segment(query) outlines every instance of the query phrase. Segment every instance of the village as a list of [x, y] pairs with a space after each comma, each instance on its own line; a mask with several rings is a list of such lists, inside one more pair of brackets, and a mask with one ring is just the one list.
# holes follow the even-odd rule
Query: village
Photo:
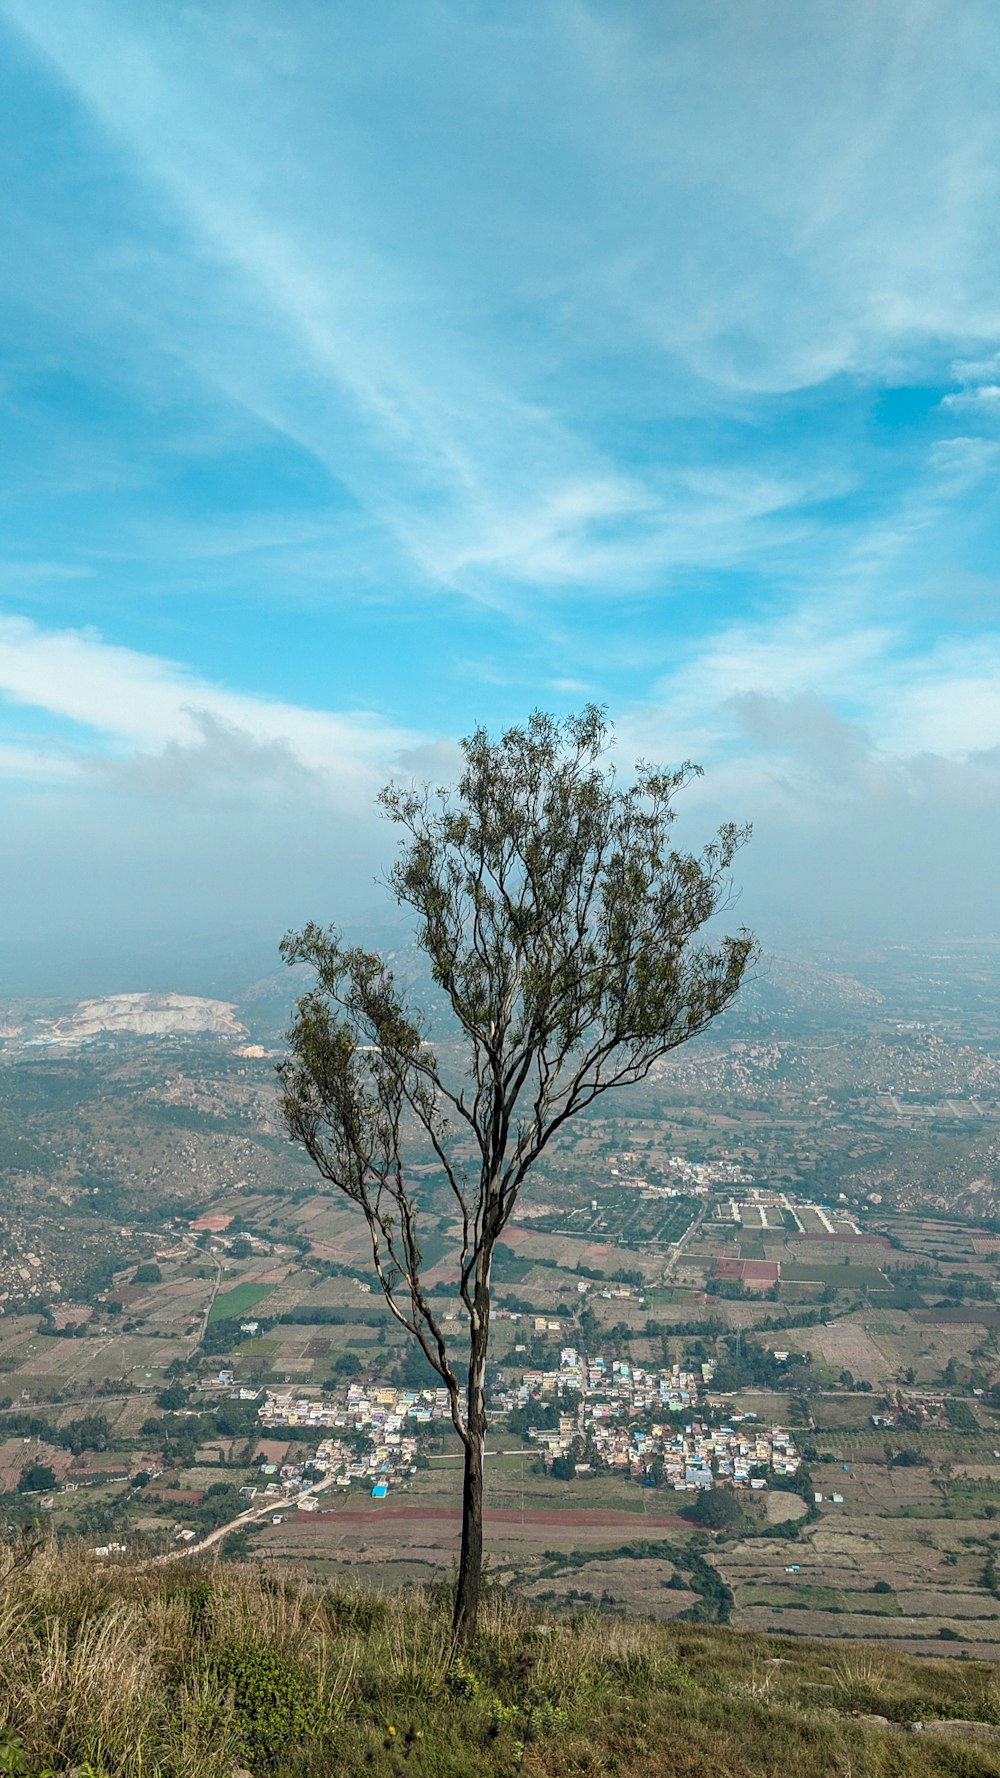
[[[547, 1472], [557, 1477], [609, 1471], [681, 1492], [705, 1490], [721, 1485], [762, 1490], [769, 1473], [793, 1478], [801, 1462], [791, 1434], [781, 1428], [757, 1426], [755, 1414], [733, 1414], [723, 1426], [711, 1427], [693, 1414], [700, 1394], [711, 1383], [715, 1364], [708, 1360], [695, 1371], [676, 1365], [653, 1372], [621, 1359], [587, 1358], [574, 1347], [565, 1347], [555, 1370], [524, 1370], [518, 1382], [508, 1384], [500, 1371], [490, 1398], [494, 1414], [536, 1416], [552, 1423], [528, 1426], [527, 1436], [537, 1447]], [[301, 1487], [300, 1505], [307, 1511], [316, 1506], [308, 1484], [322, 1478], [326, 1487], [370, 1484], [373, 1497], [383, 1499], [390, 1485], [417, 1471], [421, 1428], [451, 1421], [447, 1389], [399, 1388], [384, 1384], [352, 1382], [331, 1396], [307, 1396], [288, 1391], [267, 1394], [258, 1412], [263, 1429], [303, 1428], [317, 1432], [315, 1454], [299, 1463], [280, 1461], [279, 1448], [263, 1449], [265, 1491], [278, 1495], [284, 1487]]]
[[572, 1347], [563, 1348], [558, 1370], [525, 1372], [517, 1389], [497, 1392], [495, 1403], [509, 1412], [527, 1407], [530, 1401], [566, 1403], [555, 1427], [529, 1429], [529, 1436], [543, 1449], [547, 1470], [563, 1476], [569, 1462], [575, 1475], [606, 1469], [651, 1484], [664, 1484], [678, 1491], [709, 1489], [721, 1482], [761, 1490], [767, 1484], [761, 1470], [794, 1477], [800, 1461], [791, 1435], [780, 1428], [757, 1428], [755, 1415], [732, 1415], [733, 1424], [714, 1429], [695, 1419], [677, 1422], [692, 1411], [701, 1391], [713, 1381], [714, 1361], [702, 1362], [697, 1372], [675, 1365], [654, 1372], [620, 1359], [587, 1358]]

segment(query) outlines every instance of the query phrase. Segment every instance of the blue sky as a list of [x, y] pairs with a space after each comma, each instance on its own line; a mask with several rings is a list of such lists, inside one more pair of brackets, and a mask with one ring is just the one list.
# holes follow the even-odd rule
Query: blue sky
[[700, 758], [707, 774], [686, 799], [693, 836], [727, 814], [754, 820], [741, 912], [773, 942], [802, 935], [995, 934], [1000, 794], [1000, 585], [996, 552], [1000, 440], [1000, 16], [991, 1], [637, 3], [385, 4], [0, 0], [2, 503], [0, 507], [0, 816], [6, 832], [3, 928], [22, 944], [87, 944], [111, 930], [157, 941], [234, 922], [260, 935], [313, 914], [363, 916], [387, 837], [370, 815], [373, 792], [390, 772], [446, 773], [462, 732], [596, 699], [617, 718], [622, 757]]

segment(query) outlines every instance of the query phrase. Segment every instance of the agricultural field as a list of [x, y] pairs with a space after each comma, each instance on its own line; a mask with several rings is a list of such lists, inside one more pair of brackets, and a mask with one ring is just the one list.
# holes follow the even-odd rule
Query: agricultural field
[[[510, 1379], [558, 1366], [563, 1347], [635, 1366], [717, 1363], [717, 1384], [698, 1407], [720, 1423], [740, 1413], [793, 1430], [811, 1486], [748, 1496], [740, 1525], [699, 1534], [684, 1513], [693, 1496], [604, 1471], [557, 1481], [524, 1421], [494, 1419], [488, 1473], [488, 1536], [493, 1574], [538, 1602], [594, 1604], [668, 1619], [686, 1611], [797, 1635], [873, 1638], [943, 1653], [1000, 1650], [1000, 1220], [1000, 1194], [989, 1146], [1000, 1126], [1000, 1083], [988, 1034], [975, 1050], [957, 1027], [904, 1035], [900, 1005], [882, 988], [880, 1002], [860, 996], [834, 1038], [805, 1011], [760, 1013], [684, 1054], [619, 1108], [587, 1118], [541, 1165], [495, 1257], [492, 1367]], [[286, 1387], [322, 1399], [354, 1377], [419, 1388], [433, 1379], [371, 1286], [368, 1230], [282, 1140], [275, 1120], [273, 1058], [180, 1044], [9, 1063], [0, 1195], [6, 1256], [0, 1307], [0, 1510], [12, 1524], [43, 1511], [61, 1533], [162, 1547], [238, 1517], [242, 1489], [261, 1488], [259, 1392]], [[384, 1582], [447, 1576], [456, 1554], [459, 1471], [455, 1439], [438, 1423], [420, 1435], [420, 1463], [379, 1502], [359, 1485], [325, 1495], [318, 1511], [268, 1513], [223, 1544], [273, 1563]], [[457, 1342], [454, 1205], [427, 1168], [419, 1174], [425, 1277], [447, 1338]], [[777, 1282], [757, 1291], [719, 1261], [776, 1264]], [[962, 1112], [961, 1079], [976, 1077], [981, 1130]], [[740, 1199], [750, 1180], [788, 1200], [786, 1209]], [[19, 1490], [33, 1464], [52, 1474], [44, 1489]], [[293, 1458], [309, 1454], [293, 1427], [286, 1442]]]
[[268, 1296], [275, 1287], [271, 1284], [245, 1282], [219, 1293], [215, 1298], [209, 1314], [209, 1322], [227, 1320], [246, 1315]]

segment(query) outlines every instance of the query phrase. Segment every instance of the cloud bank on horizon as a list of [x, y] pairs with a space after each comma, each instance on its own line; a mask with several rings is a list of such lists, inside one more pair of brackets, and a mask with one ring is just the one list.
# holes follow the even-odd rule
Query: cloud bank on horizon
[[707, 775], [687, 796], [696, 827], [728, 815], [755, 821], [741, 912], [767, 935], [1000, 934], [1000, 580], [996, 553], [1000, 454], [1000, 16], [988, 0], [756, 6], [538, 1], [530, 7], [302, 4], [0, 0], [4, 227], [2, 413], [6, 489], [0, 557], [0, 779], [6, 935], [84, 944], [108, 927], [159, 938], [232, 920], [264, 932], [309, 915], [363, 914], [385, 837], [370, 816], [374, 790], [389, 772], [445, 773], [462, 732], [597, 700], [617, 717], [622, 755], [701, 759]]

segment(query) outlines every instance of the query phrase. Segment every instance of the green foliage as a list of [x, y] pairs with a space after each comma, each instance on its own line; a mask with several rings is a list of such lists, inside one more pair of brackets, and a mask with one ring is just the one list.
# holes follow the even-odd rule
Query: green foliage
[[359, 1591], [345, 1593], [331, 1592], [324, 1595], [323, 1602], [332, 1624], [339, 1630], [353, 1630], [367, 1634], [386, 1621], [388, 1609], [384, 1601]]
[[[842, 1778], [845, 1772], [900, 1778], [996, 1778], [996, 1748], [928, 1733], [908, 1735], [858, 1718], [861, 1712], [902, 1726], [959, 1716], [993, 1726], [1000, 1720], [1000, 1688], [990, 1663], [906, 1657], [867, 1643], [823, 1644], [720, 1631], [706, 1620], [659, 1624], [585, 1613], [541, 1622], [499, 1588], [488, 1588], [477, 1639], [455, 1660], [442, 1597], [414, 1591], [394, 1595], [312, 1590], [297, 1580], [249, 1567], [110, 1569], [81, 1554], [49, 1548], [15, 1576], [5, 1594], [6, 1634], [0, 1650], [0, 1778], [229, 1778], [241, 1767], [270, 1778], [512, 1778], [520, 1767], [540, 1778], [711, 1773], [727, 1778], [794, 1770], [797, 1778]], [[622, 1553], [678, 1564], [697, 1592], [712, 1572], [702, 1550], [634, 1541]], [[724, 1613], [706, 1591], [698, 1596], [702, 1619]], [[613, 1552], [578, 1552], [581, 1564]]]
[[445, 1674], [445, 1686], [451, 1697], [468, 1700], [477, 1697], [480, 1689], [479, 1678], [460, 1660], [454, 1660]]
[[705, 1529], [716, 1530], [726, 1529], [739, 1524], [745, 1516], [739, 1495], [727, 1488], [713, 1488], [699, 1493], [691, 1504], [682, 1509], [682, 1516]]
[[110, 1427], [105, 1415], [96, 1413], [86, 1415], [60, 1428], [29, 1411], [12, 1413], [4, 1421], [4, 1436], [39, 1440], [77, 1454], [86, 1450], [106, 1451], [110, 1438]]
[[967, 1401], [948, 1397], [945, 1402], [945, 1412], [949, 1426], [956, 1430], [963, 1431], [978, 1432], [979, 1426], [975, 1414]]
[[[530, 1172], [564, 1124], [610, 1090], [645, 1081], [654, 1062], [704, 1029], [733, 1001], [756, 946], [747, 932], [697, 945], [696, 936], [727, 901], [729, 869], [749, 831], [726, 823], [698, 856], [680, 852], [673, 843], [674, 801], [698, 768], [669, 771], [643, 766], [621, 784], [608, 758], [613, 736], [605, 712], [592, 705], [561, 720], [539, 711], [493, 740], [482, 727], [462, 742], [463, 765], [451, 790], [388, 784], [378, 801], [400, 831], [400, 851], [388, 879], [397, 902], [415, 918], [415, 936], [454, 1018], [460, 1062], [428, 1037], [421, 1011], [409, 1007], [393, 967], [378, 953], [344, 945], [337, 931], [311, 923], [281, 942], [285, 962], [310, 966], [314, 985], [299, 999], [280, 1066], [282, 1120], [325, 1182], [364, 1214], [372, 1240], [374, 1269], [390, 1305], [450, 1388], [456, 1425], [462, 1367], [438, 1321], [422, 1279], [443, 1253], [441, 1230], [410, 1170], [415, 1159], [442, 1171], [460, 1206], [464, 1243], [451, 1255], [468, 1311], [469, 1350], [462, 1433], [470, 1457], [481, 1455], [488, 1421], [482, 1386], [490, 1341], [486, 1291], [495, 1249]], [[472, 1637], [478, 1600], [481, 1539], [465, 1539], [456, 1595], [454, 1629], [463, 1642]], [[462, 1497], [466, 1528], [481, 1521], [481, 1489], [469, 1486]]]
[[[17, 1737], [7, 1732], [0, 1739], [0, 1778], [60, 1778], [51, 1766], [38, 1767], [28, 1757], [22, 1744]], [[108, 1778], [102, 1767], [96, 1767], [88, 1760], [74, 1768], [73, 1778]]]
[[44, 1492], [56, 1487], [57, 1479], [51, 1466], [37, 1462], [32, 1462], [25, 1466], [21, 1473], [17, 1485], [18, 1492]]
[[318, 1737], [326, 1723], [319, 1701], [314, 1677], [277, 1648], [263, 1642], [248, 1642], [221, 1649], [212, 1662], [211, 1675], [221, 1692], [231, 1695], [234, 1711], [234, 1724], [242, 1749], [250, 1763], [269, 1769], [290, 1746]]
[[550, 1739], [563, 1731], [567, 1721], [567, 1711], [546, 1699], [530, 1708], [527, 1714], [527, 1738], [534, 1740]]

